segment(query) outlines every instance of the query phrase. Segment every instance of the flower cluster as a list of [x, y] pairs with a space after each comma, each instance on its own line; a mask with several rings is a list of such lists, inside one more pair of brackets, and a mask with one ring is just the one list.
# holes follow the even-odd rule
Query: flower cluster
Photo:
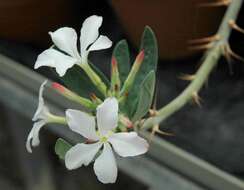
[[61, 51], [51, 48], [45, 51], [39, 55], [35, 64], [34, 68], [36, 69], [40, 67], [45, 66], [54, 67], [59, 75], [60, 76], [64, 76], [67, 70], [76, 64], [79, 65], [83, 64], [87, 64], [88, 60], [88, 55], [90, 51], [105, 49], [111, 47], [112, 43], [106, 36], [100, 35], [99, 37], [99, 29], [102, 23], [102, 17], [94, 15], [86, 19], [83, 23], [80, 33], [80, 53], [78, 52], [77, 43], [77, 34], [73, 28], [65, 27], [59, 29], [54, 32], [49, 32], [49, 33], [54, 44], [57, 48], [61, 50]]
[[[117, 178], [117, 167], [115, 157], [113, 151], [123, 157], [137, 156], [147, 152], [149, 146], [146, 140], [138, 136], [137, 132], [133, 132], [133, 123], [120, 112], [120, 96], [125, 94], [131, 84], [132, 78], [135, 78], [136, 69], [143, 58], [143, 51], [137, 58], [135, 68], [124, 83], [121, 93], [108, 92], [105, 85], [101, 81], [100, 77], [89, 67], [88, 55], [90, 51], [105, 49], [111, 47], [112, 43], [106, 36], [100, 35], [98, 30], [102, 23], [102, 17], [93, 15], [86, 19], [82, 25], [80, 37], [80, 53], [77, 48], [77, 36], [75, 30], [67, 27], [61, 28], [54, 32], [49, 32], [56, 48], [50, 48], [39, 55], [35, 64], [35, 69], [44, 66], [53, 67], [61, 77], [65, 75], [68, 69], [75, 65], [79, 65], [89, 77], [93, 83], [105, 96], [104, 100], [100, 100], [94, 94], [92, 100], [87, 99], [80, 96], [61, 85], [53, 83], [53, 87], [66, 97], [92, 110], [91, 112], [83, 112], [79, 110], [67, 109], [64, 117], [54, 115], [50, 112], [43, 99], [43, 91], [47, 81], [43, 82], [39, 91], [39, 102], [37, 110], [33, 117], [34, 125], [27, 138], [26, 147], [29, 153], [33, 152], [31, 147], [38, 146], [40, 142], [39, 137], [39, 132], [41, 128], [47, 124], [56, 123], [66, 125], [74, 132], [79, 134], [87, 140], [83, 143], [79, 143], [73, 146], [65, 153], [64, 158], [66, 167], [70, 170], [79, 168], [83, 165], [87, 166], [94, 160], [94, 171], [99, 181], [103, 183], [114, 183]], [[129, 123], [128, 130], [121, 130], [118, 125], [125, 123]], [[118, 89], [118, 76], [115, 74], [114, 84]], [[112, 71], [116, 72], [115, 63], [114, 58]], [[112, 89], [118, 91], [113, 85]]]

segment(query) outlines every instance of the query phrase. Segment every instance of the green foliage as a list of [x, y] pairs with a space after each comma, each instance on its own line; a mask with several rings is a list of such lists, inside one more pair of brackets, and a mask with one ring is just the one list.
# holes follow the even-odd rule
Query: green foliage
[[123, 109], [124, 109], [126, 113], [129, 118], [133, 118], [134, 114], [136, 111], [139, 99], [139, 93], [141, 85], [145, 77], [149, 72], [153, 71], [156, 73], [157, 66], [158, 60], [158, 50], [157, 41], [154, 33], [150, 27], [146, 26], [141, 40], [141, 45], [140, 49], [143, 50], [145, 54], [143, 62], [136, 76], [132, 89], [131, 89], [124, 105], [125, 105]]
[[72, 145], [68, 143], [68, 142], [61, 138], [60, 138], [56, 141], [55, 148], [55, 152], [59, 157], [60, 159], [64, 159], [65, 157], [66, 152], [72, 147]]
[[136, 121], [140, 119], [144, 116], [145, 116], [148, 111], [149, 110], [152, 103], [153, 97], [154, 96], [155, 82], [156, 81], [155, 72], [152, 70], [146, 77], [143, 81], [141, 85], [140, 86], [139, 98], [136, 110], [134, 115], [132, 121]]
[[120, 40], [116, 45], [113, 51], [113, 55], [116, 59], [118, 64], [118, 68], [121, 82], [123, 84], [127, 77], [130, 71], [130, 57], [128, 45], [126, 41], [127, 40]]
[[[138, 71], [135, 76], [134, 80], [126, 98], [122, 102], [120, 106], [120, 110], [128, 117], [134, 120], [139, 119], [145, 115], [150, 107], [152, 99], [152, 96], [155, 84], [155, 75], [157, 67], [158, 57], [158, 50], [156, 38], [151, 28], [146, 26], [142, 36], [141, 41], [140, 50], [144, 50], [144, 59]], [[92, 82], [83, 70], [77, 66], [75, 66], [68, 70], [66, 74], [62, 79], [67, 87], [71, 90], [75, 92], [79, 95], [83, 97], [89, 98], [90, 94], [94, 93], [100, 98], [104, 97], [95, 87]], [[119, 41], [114, 48], [113, 55], [117, 61], [118, 65], [119, 77], [121, 81], [122, 85], [126, 80], [130, 71], [130, 58], [128, 46], [127, 42], [124, 40]], [[93, 69], [99, 76], [101, 78], [108, 88], [111, 86], [106, 78], [94, 65], [90, 64]], [[143, 93], [143, 89], [148, 92]]]
[[[69, 69], [68, 70], [66, 74], [61, 79], [67, 87], [70, 90], [85, 98], [89, 98], [89, 97], [91, 93], [95, 93], [98, 97], [103, 97], [99, 91], [96, 88], [85, 72], [79, 66], [75, 65], [75, 66]], [[109, 85], [109, 81], [103, 73], [92, 64], [90, 62], [90, 64], [93, 69], [103, 81], [108, 87]]]

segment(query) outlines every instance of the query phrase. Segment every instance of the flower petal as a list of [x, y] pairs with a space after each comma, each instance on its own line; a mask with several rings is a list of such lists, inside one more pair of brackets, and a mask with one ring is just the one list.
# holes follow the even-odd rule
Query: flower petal
[[49, 32], [50, 35], [54, 44], [61, 50], [67, 53], [73, 57], [79, 59], [80, 56], [79, 55], [77, 48], [77, 36], [76, 32], [73, 28], [67, 27], [63, 27], [53, 32]]
[[34, 123], [33, 127], [30, 132], [27, 138], [26, 144], [26, 148], [29, 153], [33, 153], [32, 152], [31, 146], [35, 147], [39, 145], [40, 143], [39, 137], [39, 133], [40, 129], [47, 123], [43, 120], [41, 120], [39, 121]]
[[36, 69], [42, 66], [45, 66], [54, 67], [59, 75], [61, 77], [65, 75], [66, 71], [70, 68], [75, 64], [76, 64], [78, 60], [62, 53], [54, 49], [48, 49], [41, 53], [38, 57], [34, 67]]
[[89, 47], [88, 51], [100, 50], [110, 48], [112, 46], [112, 42], [108, 37], [101, 35], [100, 35], [98, 39]]
[[87, 49], [87, 47], [95, 41], [98, 37], [99, 33], [99, 29], [102, 23], [103, 18], [100, 16], [95, 15], [88, 17], [83, 23], [81, 30], [80, 39], [81, 57]]
[[136, 132], [123, 132], [119, 133], [116, 133], [111, 136], [108, 140], [112, 145], [116, 153], [123, 157], [134, 156], [140, 155], [146, 153], [148, 150], [149, 145], [148, 144], [146, 140], [138, 136]]
[[102, 145], [102, 143], [98, 142], [99, 143], [89, 144], [83, 144], [81, 143], [74, 146], [66, 153], [65, 158], [65, 163], [66, 167], [70, 170], [79, 168], [80, 167], [84, 164], [86, 166], [92, 161], [96, 154], [98, 152]]
[[96, 113], [97, 119], [98, 128], [99, 132], [103, 135], [106, 135], [108, 131], [113, 129], [117, 127], [118, 119], [118, 102], [116, 98], [112, 97], [113, 98], [109, 98], [105, 99], [105, 101], [97, 107], [97, 115]]
[[44, 119], [45, 121], [46, 117], [46, 116], [49, 111], [48, 109], [44, 104], [43, 94], [44, 88], [47, 82], [47, 80], [45, 80], [41, 85], [39, 91], [39, 98], [38, 107], [32, 119], [32, 121], [35, 121], [39, 119]]
[[94, 170], [97, 177], [99, 181], [106, 184], [109, 183], [113, 183], [116, 181], [117, 177], [118, 170], [117, 168], [116, 161], [113, 154], [112, 149], [109, 143], [105, 143], [104, 146], [103, 152], [101, 154], [95, 161], [94, 166]]
[[99, 138], [96, 133], [95, 124], [95, 119], [94, 117], [87, 114], [78, 110], [75, 110], [70, 109], [66, 110], [66, 116], [68, 124], [71, 130], [77, 133], [78, 133], [86, 138], [93, 140], [98, 140]]

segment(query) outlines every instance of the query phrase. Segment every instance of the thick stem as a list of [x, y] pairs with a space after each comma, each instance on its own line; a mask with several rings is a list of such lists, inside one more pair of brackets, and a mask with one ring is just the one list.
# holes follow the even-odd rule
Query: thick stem
[[197, 72], [194, 79], [182, 93], [168, 104], [164, 107], [159, 110], [157, 116], [149, 118], [145, 121], [142, 127], [144, 129], [152, 128], [153, 126], [158, 124], [163, 121], [181, 108], [192, 99], [193, 94], [198, 92], [202, 87], [207, 80], [210, 74], [213, 69], [217, 64], [220, 58], [224, 54], [223, 48], [228, 42], [229, 37], [231, 32], [231, 29], [228, 24], [229, 20], [236, 20], [240, 9], [243, 2], [243, 0], [236, 0], [231, 3], [226, 12], [221, 24], [217, 33], [221, 37], [220, 41], [212, 42], [212, 47], [205, 53], [204, 60], [201, 66]]

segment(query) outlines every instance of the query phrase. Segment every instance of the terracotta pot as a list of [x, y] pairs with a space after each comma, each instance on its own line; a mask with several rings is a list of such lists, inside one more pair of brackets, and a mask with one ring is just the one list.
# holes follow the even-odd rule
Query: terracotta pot
[[69, 0], [0, 0], [0, 37], [18, 41], [23, 42], [29, 42], [40, 45], [46, 45], [49, 40], [48, 31], [53, 30], [60, 26], [70, 23], [72, 9], [71, 4]]
[[197, 38], [206, 37], [215, 33], [220, 23], [225, 10], [223, 7], [198, 7], [202, 3], [211, 2], [206, 0], [151, 0], [153, 1], [145, 0], [112, 0], [112, 4], [118, 16], [121, 20], [123, 26], [134, 44], [139, 44], [141, 34], [145, 25], [149, 25], [155, 32], [159, 43], [159, 49], [161, 58], [166, 59], [178, 59], [193, 55], [193, 51], [189, 49], [189, 40]]

